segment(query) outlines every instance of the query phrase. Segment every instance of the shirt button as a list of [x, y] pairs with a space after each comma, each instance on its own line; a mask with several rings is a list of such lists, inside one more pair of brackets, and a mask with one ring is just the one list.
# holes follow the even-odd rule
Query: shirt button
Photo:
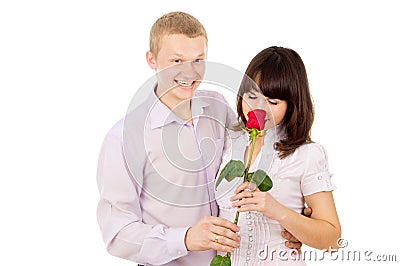
[[322, 180], [322, 176], [318, 176], [317, 178], [318, 180]]
[[179, 251], [177, 253], [178, 255], [182, 255], [180, 254], [183, 252]]

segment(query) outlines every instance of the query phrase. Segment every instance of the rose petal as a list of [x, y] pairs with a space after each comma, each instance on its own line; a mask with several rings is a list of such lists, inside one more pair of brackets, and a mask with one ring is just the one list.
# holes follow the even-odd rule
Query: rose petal
[[250, 111], [248, 114], [248, 120], [246, 124], [246, 128], [249, 129], [250, 129], [254, 128], [259, 130], [263, 130], [265, 125], [265, 121], [266, 111], [261, 109], [257, 109]]

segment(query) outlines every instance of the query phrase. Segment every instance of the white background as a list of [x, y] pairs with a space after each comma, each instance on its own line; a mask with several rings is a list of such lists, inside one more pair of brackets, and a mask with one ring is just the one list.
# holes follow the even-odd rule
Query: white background
[[[208, 31], [209, 43], [209, 60], [223, 63], [243, 71], [254, 55], [264, 48], [275, 45], [293, 48], [301, 55], [306, 65], [316, 109], [316, 119], [313, 130], [313, 139], [325, 146], [328, 151], [333, 179], [339, 189], [334, 193], [343, 229], [343, 236], [349, 243], [347, 250], [372, 251], [376, 254], [396, 254], [398, 262], [399, 218], [394, 217], [399, 201], [398, 174], [399, 129], [397, 125], [399, 110], [398, 92], [399, 82], [400, 42], [398, 36], [400, 18], [394, 1], [240, 1], [239, 5], [233, 1], [71, 1], [0, 1], [0, 107], [1, 125], [0, 146], [1, 172], [0, 195], [1, 207], [0, 230], [0, 265], [44, 264], [49, 265], [132, 265], [132, 263], [106, 254], [95, 216], [98, 194], [95, 176], [99, 150], [106, 132], [124, 114], [135, 91], [153, 73], [146, 64], [145, 53], [148, 47], [148, 33], [153, 22], [164, 13], [177, 10], [189, 12], [200, 20]], [[310, 261], [309, 265], [329, 264], [330, 259], [317, 263]], [[353, 265], [355, 262], [336, 262], [331, 265]], [[381, 262], [375, 265], [395, 265]]]

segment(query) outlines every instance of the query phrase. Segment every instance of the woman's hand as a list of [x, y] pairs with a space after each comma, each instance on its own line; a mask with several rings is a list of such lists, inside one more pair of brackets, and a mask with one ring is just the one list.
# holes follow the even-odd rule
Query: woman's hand
[[279, 203], [270, 193], [260, 191], [257, 187], [255, 190], [251, 190], [248, 188], [255, 185], [253, 183], [251, 186], [249, 182], [245, 182], [238, 187], [235, 191], [235, 195], [231, 199], [233, 207], [241, 207], [237, 209], [240, 212], [257, 211], [263, 214], [267, 218], [279, 221], [284, 218], [285, 214], [286, 207]]

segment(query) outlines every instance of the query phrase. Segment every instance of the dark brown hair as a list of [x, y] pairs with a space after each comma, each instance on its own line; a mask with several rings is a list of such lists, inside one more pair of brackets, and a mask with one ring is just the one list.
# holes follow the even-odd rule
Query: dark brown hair
[[279, 152], [280, 158], [284, 158], [291, 154], [300, 146], [311, 141], [310, 133], [314, 118], [314, 108], [310, 93], [306, 70], [303, 62], [301, 58], [294, 50], [286, 48], [273, 46], [265, 49], [256, 55], [252, 60], [248, 66], [245, 73], [249, 78], [257, 82], [258, 88], [250, 84], [249, 79], [244, 78], [239, 89], [237, 97], [237, 110], [240, 122], [247, 123], [242, 107], [242, 98], [245, 93], [255, 89], [259, 91], [265, 96], [274, 99], [287, 100], [287, 111], [281, 123], [281, 129], [284, 130], [284, 138], [275, 143], [275, 147]]

